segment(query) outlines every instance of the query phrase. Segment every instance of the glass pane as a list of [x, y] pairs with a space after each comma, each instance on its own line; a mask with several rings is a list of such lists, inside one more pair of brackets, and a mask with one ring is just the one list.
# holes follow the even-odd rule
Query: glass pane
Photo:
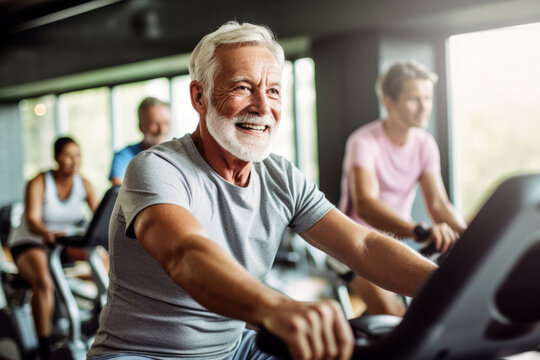
[[527, 25], [454, 36], [450, 38], [450, 57], [452, 109], [454, 150], [454, 164], [457, 196], [464, 214], [469, 220], [497, 185], [508, 176], [519, 173], [540, 171], [540, 146], [537, 138], [540, 133], [540, 66], [540, 49], [537, 45], [540, 37], [540, 24]]
[[296, 101], [296, 111], [297, 117], [299, 164], [300, 169], [306, 174], [307, 178], [318, 183], [318, 168], [317, 135], [316, 104], [315, 79], [315, 72], [314, 63], [311, 58], [305, 58], [295, 61]]
[[165, 102], [170, 102], [169, 80], [165, 78], [160, 78], [151, 80], [121, 85], [114, 87], [112, 98], [113, 103], [114, 133], [113, 146], [116, 151], [128, 145], [142, 141], [142, 135], [138, 126], [138, 107], [141, 101], [146, 97], [154, 97]]
[[295, 150], [294, 129], [293, 100], [292, 96], [293, 78], [292, 63], [288, 60], [285, 64], [283, 74], [281, 91], [282, 103], [281, 118], [278, 131], [270, 145], [270, 152], [283, 156], [293, 163], [295, 162]]
[[108, 88], [98, 88], [63, 94], [59, 98], [61, 133], [71, 136], [79, 143], [81, 150], [81, 166], [80, 173], [88, 179], [95, 187], [100, 198], [110, 186], [108, 178], [112, 158], [111, 127], [109, 106], [110, 102], [110, 92]]
[[171, 129], [173, 137], [182, 137], [185, 133], [194, 133], [199, 121], [199, 116], [192, 106], [190, 98], [189, 87], [191, 80], [189, 75], [182, 75], [172, 79], [172, 88], [173, 98], [171, 106], [172, 106], [172, 120]]
[[56, 122], [55, 107], [56, 103], [54, 95], [48, 95], [42, 97], [22, 100], [19, 104], [20, 113], [22, 124], [22, 135], [24, 151], [24, 178], [28, 180], [36, 175], [40, 172], [52, 168], [55, 164], [53, 147], [56, 131]]

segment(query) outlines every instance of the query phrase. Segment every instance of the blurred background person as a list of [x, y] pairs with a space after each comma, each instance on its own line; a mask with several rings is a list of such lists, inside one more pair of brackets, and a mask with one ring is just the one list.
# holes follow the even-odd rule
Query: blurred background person
[[[25, 209], [19, 226], [14, 229], [8, 242], [12, 256], [19, 270], [21, 276], [30, 283], [32, 290], [31, 306], [37, 333], [39, 337], [41, 359], [48, 359], [52, 346], [51, 334], [54, 309], [54, 284], [49, 271], [47, 251], [49, 246], [54, 246], [56, 237], [82, 230], [86, 224], [84, 208], [87, 204], [92, 212], [97, 208], [98, 202], [95, 190], [89, 181], [79, 174], [80, 161], [81, 157], [79, 146], [71, 137], [59, 137], [54, 144], [54, 158], [57, 164], [57, 169], [52, 169], [41, 173], [28, 182], [25, 194]], [[65, 255], [72, 260], [81, 260], [85, 258], [84, 249], [71, 248], [67, 247]]]
[[122, 183], [127, 166], [133, 157], [142, 151], [160, 143], [168, 139], [170, 131], [170, 123], [171, 113], [169, 104], [154, 97], [147, 97], [141, 101], [138, 110], [139, 128], [143, 135], [143, 140], [138, 143], [129, 145], [115, 153], [112, 164], [109, 179], [113, 185], [119, 185]]
[[[354, 131], [347, 140], [342, 176], [341, 196], [339, 208], [352, 219], [361, 224], [367, 225], [401, 239], [412, 239], [425, 246], [431, 242], [435, 250], [446, 254], [466, 227], [466, 223], [450, 202], [443, 184], [440, 167], [440, 153], [434, 138], [426, 129], [432, 112], [434, 86], [439, 78], [426, 67], [414, 60], [394, 63], [387, 72], [379, 76], [376, 86], [377, 96], [387, 111], [387, 117], [373, 121]], [[380, 288], [356, 275], [351, 284], [353, 292], [361, 296], [367, 306], [367, 311], [372, 314], [383, 313], [403, 316], [406, 307], [394, 294]], [[416, 222], [412, 219], [411, 212], [418, 184], [421, 188], [424, 200], [432, 225]]]

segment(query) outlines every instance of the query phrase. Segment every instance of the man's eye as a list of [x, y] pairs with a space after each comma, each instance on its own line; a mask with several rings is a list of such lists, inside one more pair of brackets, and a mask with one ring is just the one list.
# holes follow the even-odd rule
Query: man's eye
[[245, 86], [238, 86], [236, 89], [240, 91], [250, 91], [249, 87]]
[[277, 95], [281, 94], [279, 92], [279, 90], [275, 89], [269, 89], [269, 93], [273, 95]]

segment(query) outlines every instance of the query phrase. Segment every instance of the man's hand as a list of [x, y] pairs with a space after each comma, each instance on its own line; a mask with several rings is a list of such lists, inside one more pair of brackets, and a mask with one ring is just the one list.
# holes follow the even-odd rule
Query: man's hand
[[292, 358], [296, 360], [309, 359], [334, 359], [347, 360], [351, 358], [353, 352], [354, 338], [350, 326], [345, 318], [341, 309], [335, 301], [326, 300], [317, 302], [302, 302], [292, 301], [278, 306], [263, 320], [262, 325], [269, 331], [285, 341], [287, 345]]
[[431, 230], [429, 238], [426, 240], [429, 242], [433, 242], [437, 251], [440, 251], [441, 253], [445, 253], [451, 249], [458, 238], [459, 234], [452, 229], [447, 223], [439, 223], [431, 226]]

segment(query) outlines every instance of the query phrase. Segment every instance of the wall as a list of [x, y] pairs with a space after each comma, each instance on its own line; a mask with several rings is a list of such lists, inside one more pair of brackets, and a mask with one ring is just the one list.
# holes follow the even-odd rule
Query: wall
[[361, 125], [377, 118], [378, 114], [377, 100], [374, 91], [374, 84], [376, 79], [379, 60], [379, 47], [380, 37], [378, 32], [367, 31], [336, 35], [317, 39], [312, 46], [312, 55], [315, 62], [319, 156], [319, 175], [320, 187], [332, 203], [337, 204], [339, 200], [342, 161], [346, 139], [352, 131]]
[[17, 104], [5, 104], [0, 106], [0, 145], [0, 174], [0, 206], [4, 204], [16, 201], [22, 201], [24, 196], [23, 158], [24, 154], [21, 137], [22, 131]]

